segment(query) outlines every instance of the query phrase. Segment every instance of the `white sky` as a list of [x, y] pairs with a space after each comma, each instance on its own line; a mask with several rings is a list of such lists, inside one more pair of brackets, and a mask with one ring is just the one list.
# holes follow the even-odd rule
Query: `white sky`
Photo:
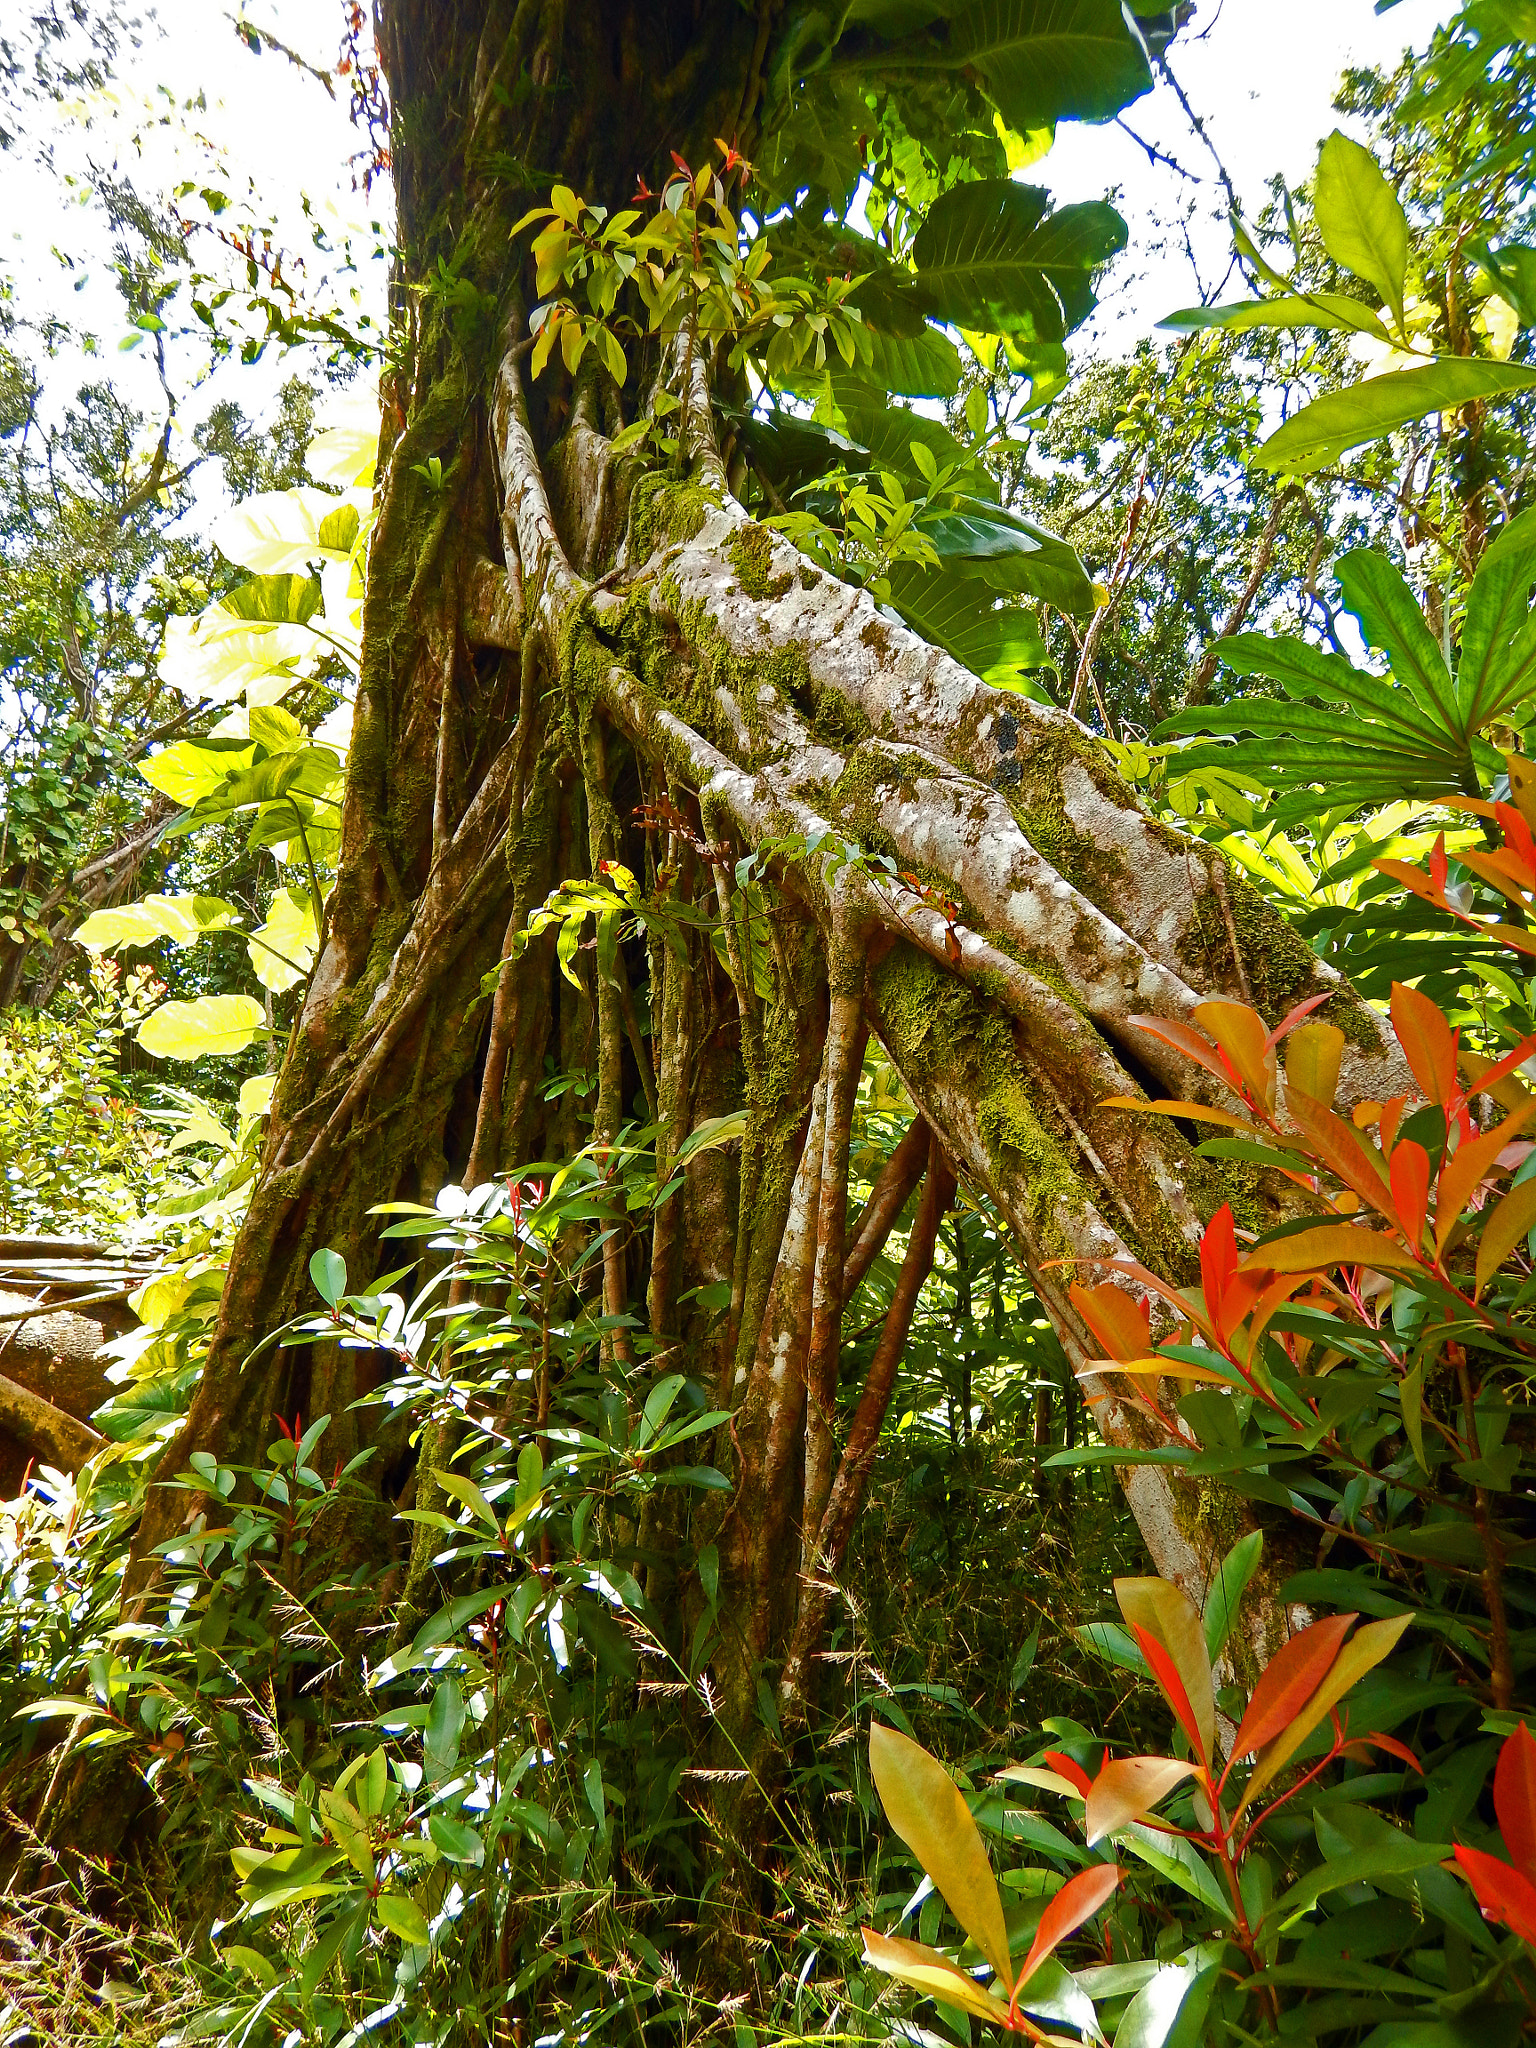
[[[175, 121], [147, 128], [154, 111], [204, 95], [208, 107], [195, 120], [303, 244], [299, 194], [353, 221], [367, 250], [369, 217], [387, 218], [388, 194], [376, 187], [372, 202], [353, 192], [348, 160], [363, 144], [347, 118], [347, 83], [338, 79], [336, 99], [272, 50], [254, 57], [234, 33], [232, 14], [203, 0], [152, 0], [151, 27], [139, 56], [125, 63], [116, 105], [93, 109], [89, 130], [62, 136], [58, 161], [81, 168], [88, 153], [145, 188], [187, 174], [172, 155]], [[1450, 0], [1409, 0], [1378, 17], [1367, 0], [1245, 0], [1200, 0], [1194, 21], [1174, 46], [1171, 60], [1192, 104], [1200, 111], [1248, 210], [1256, 211], [1274, 171], [1295, 183], [1309, 174], [1319, 141], [1336, 123], [1329, 104], [1347, 63], [1390, 62], [1452, 11]], [[1166, 85], [1160, 84], [1124, 117], [1138, 133], [1199, 177], [1193, 183], [1156, 164], [1119, 127], [1065, 127], [1050, 155], [1024, 174], [1065, 202], [1115, 193], [1130, 230], [1130, 252], [1117, 265], [1099, 312], [1079, 342], [1127, 351], [1164, 315], [1199, 295], [1187, 254], [1165, 225], [1193, 203], [1190, 234], [1202, 278], [1218, 281], [1228, 258], [1224, 203], [1207, 153]], [[4, 163], [9, 231], [0, 226], [0, 268], [15, 274], [22, 309], [37, 313], [49, 305], [100, 332], [104, 360], [93, 368], [131, 386], [152, 409], [155, 389], [145, 354], [119, 355], [125, 325], [110, 287], [105, 243], [58, 178], [13, 156]], [[336, 62], [341, 9], [326, 0], [250, 0], [246, 13], [322, 69]], [[256, 371], [229, 367], [215, 381], [257, 413], [286, 370], [275, 349]], [[364, 260], [359, 281], [368, 310], [382, 317], [386, 265]], [[71, 384], [91, 366], [66, 357], [57, 381]]]

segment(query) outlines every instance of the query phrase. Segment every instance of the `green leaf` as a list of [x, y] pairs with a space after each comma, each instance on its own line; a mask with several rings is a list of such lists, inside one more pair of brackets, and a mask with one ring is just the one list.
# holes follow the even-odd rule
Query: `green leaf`
[[240, 742], [224, 743], [183, 740], [163, 749], [136, 764], [141, 778], [180, 805], [189, 807], [221, 786], [230, 774], [250, 766], [254, 759], [255, 747]]
[[223, 594], [218, 602], [224, 611], [235, 617], [253, 622], [306, 624], [317, 610], [322, 596], [318, 578], [301, 574], [264, 575], [253, 575]]
[[1500, 528], [1480, 562], [1468, 598], [1461, 639], [1456, 688], [1457, 701], [1466, 730], [1477, 731], [1495, 719], [1513, 714], [1529, 694], [1536, 667], [1536, 637], [1530, 630], [1530, 590], [1536, 582], [1536, 509], [1518, 515]]
[[942, 648], [974, 674], [997, 687], [1018, 689], [1020, 673], [1050, 666], [1050, 653], [1030, 616], [1015, 606], [997, 609], [997, 592], [980, 577], [951, 562], [934, 571], [913, 565], [902, 565], [891, 572], [889, 602], [924, 639]]
[[472, 1868], [479, 1868], [484, 1863], [484, 1844], [475, 1830], [440, 1813], [433, 1813], [428, 1824], [430, 1838], [447, 1861]]
[[153, 1056], [191, 1061], [205, 1056], [225, 1057], [245, 1050], [266, 1027], [265, 1011], [253, 998], [241, 995], [221, 995], [164, 1003], [144, 1020], [135, 1035], [139, 1044]]
[[1230, 1923], [1234, 1918], [1232, 1906], [1217, 1877], [1193, 1844], [1180, 1838], [1157, 1833], [1136, 1821], [1116, 1834], [1116, 1848], [1130, 1852], [1203, 1904], [1220, 1920]]
[[948, 46], [955, 67], [971, 66], [1007, 123], [1021, 134], [1062, 120], [1107, 121], [1151, 87], [1152, 78], [1142, 40], [1130, 30], [1117, 0], [980, 0], [950, 22]]
[[958, 392], [961, 379], [961, 358], [955, 344], [937, 328], [926, 324], [921, 334], [911, 339], [893, 336], [876, 329], [871, 335], [873, 358], [870, 373], [884, 392], [902, 396], [952, 399]]
[[152, 894], [133, 904], [94, 912], [78, 927], [74, 935], [77, 942], [92, 952], [111, 951], [122, 947], [145, 946], [167, 938], [180, 947], [190, 946], [208, 932], [228, 929], [240, 921], [235, 907], [222, 899], [195, 895], [171, 896]]
[[1391, 338], [1377, 314], [1360, 302], [1335, 294], [1321, 292], [1307, 295], [1280, 293], [1272, 297], [1222, 306], [1189, 308], [1173, 313], [1157, 323], [1164, 330], [1189, 333], [1212, 329], [1239, 333], [1262, 329], [1287, 330], [1298, 327], [1311, 327], [1326, 331], [1364, 332], [1384, 341]]
[[283, 992], [303, 981], [313, 965], [318, 945], [314, 910], [310, 896], [285, 887], [274, 892], [265, 922], [246, 944], [251, 965], [259, 983], [277, 993]]
[[1448, 734], [1462, 736], [1455, 692], [1440, 646], [1428, 627], [1418, 601], [1396, 567], [1384, 556], [1367, 549], [1356, 549], [1340, 557], [1334, 572], [1348, 612], [1355, 617], [1368, 643], [1386, 653], [1393, 671], [1426, 716]]
[[347, 1284], [347, 1269], [345, 1259], [333, 1250], [324, 1247], [312, 1254], [309, 1264], [310, 1277], [322, 1299], [333, 1309], [345, 1293]]
[[1514, 308], [1522, 326], [1528, 328], [1536, 323], [1536, 248], [1516, 243], [1507, 243], [1496, 251], [1485, 242], [1470, 245], [1473, 254], [1477, 257], [1500, 296]]
[[1021, 335], [1033, 340], [1059, 342], [1093, 311], [1093, 272], [1126, 245], [1126, 229], [1119, 215], [1103, 201], [1074, 205], [1053, 213], [1046, 192], [1004, 178], [957, 185], [934, 201], [911, 246], [918, 282], [930, 313], [950, 324], [971, 330]]
[[1397, 196], [1369, 151], [1336, 129], [1322, 145], [1314, 191], [1314, 215], [1325, 246], [1334, 260], [1374, 286], [1401, 328], [1408, 252], [1407, 220]]
[[1452, 1844], [1422, 1841], [1393, 1829], [1392, 1837], [1346, 1855], [1333, 1854], [1274, 1902], [1264, 1918], [1268, 1927], [1283, 1927], [1311, 1909], [1325, 1893], [1359, 1883], [1370, 1883], [1382, 1877], [1402, 1877], [1441, 1862], [1452, 1853]]
[[1202, 1620], [1208, 1656], [1214, 1665], [1230, 1637], [1241, 1599], [1261, 1559], [1263, 1547], [1262, 1531], [1255, 1529], [1237, 1540], [1220, 1564], [1208, 1591]]
[[1156, 1974], [1135, 1993], [1115, 2030], [1115, 2048], [1164, 2048], [1185, 2005], [1193, 2003], [1191, 1994], [1203, 1979], [1215, 1980], [1215, 1964], [1202, 1962], [1199, 1952], [1189, 1957], [1157, 1968]]
[[384, 1927], [405, 1942], [414, 1945], [426, 1945], [431, 1938], [428, 1923], [420, 1907], [411, 1899], [401, 1894], [386, 1892], [380, 1894], [374, 1902], [375, 1914]]
[[477, 1485], [466, 1476], [446, 1469], [434, 1469], [434, 1476], [445, 1493], [466, 1507], [495, 1534], [500, 1534], [500, 1526], [495, 1512]]
[[[963, 496], [951, 510], [921, 514], [917, 525], [945, 565], [963, 565], [997, 592], [1032, 595], [1076, 616], [1090, 615], [1094, 607], [1094, 587], [1074, 550], [1066, 542], [1018, 514]], [[910, 590], [911, 572], [921, 575], [933, 573], [911, 564], [903, 565], [902, 590]], [[890, 589], [897, 591], [899, 581], [893, 570]]]
[[1301, 476], [1333, 463], [1351, 449], [1426, 416], [1480, 400], [1499, 400], [1536, 387], [1536, 368], [1460, 356], [1440, 359], [1421, 368], [1392, 372], [1317, 398], [1268, 438], [1251, 459], [1258, 465], [1275, 473]]

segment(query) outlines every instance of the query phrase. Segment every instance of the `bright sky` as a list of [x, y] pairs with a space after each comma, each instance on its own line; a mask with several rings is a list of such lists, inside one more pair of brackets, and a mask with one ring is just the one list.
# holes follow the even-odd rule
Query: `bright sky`
[[[171, 152], [177, 123], [152, 124], [156, 110], [204, 96], [197, 122], [303, 247], [302, 192], [329, 218], [349, 222], [360, 236], [359, 288], [375, 319], [382, 314], [386, 265], [366, 258], [371, 218], [388, 219], [388, 193], [377, 187], [371, 202], [353, 191], [348, 161], [363, 143], [347, 119], [347, 83], [338, 79], [336, 98], [273, 50], [254, 56], [234, 33], [233, 15], [202, 0], [153, 0], [152, 27], [138, 56], [125, 63], [113, 104], [92, 108], [89, 130], [61, 137], [58, 162], [84, 171], [87, 157], [110, 164], [142, 188], [169, 187], [188, 171]], [[1367, 0], [1289, 0], [1283, 11], [1259, 0], [1200, 0], [1192, 23], [1174, 46], [1172, 62], [1249, 210], [1257, 210], [1275, 170], [1294, 183], [1308, 175], [1320, 140], [1336, 122], [1329, 106], [1340, 74], [1348, 63], [1390, 62], [1451, 12], [1450, 0], [1409, 0], [1378, 17]], [[1192, 180], [1156, 163], [1119, 127], [1064, 127], [1050, 156], [1027, 172], [1065, 202], [1115, 191], [1130, 228], [1130, 249], [1084, 342], [1127, 350], [1164, 315], [1199, 295], [1188, 253], [1167, 225], [1192, 208], [1190, 238], [1201, 279], [1214, 284], [1225, 271], [1228, 249], [1222, 196], [1209, 155], [1166, 85], [1160, 84], [1124, 117], [1139, 135], [1196, 175]], [[146, 351], [119, 356], [125, 326], [110, 289], [104, 240], [58, 178], [12, 158], [6, 164], [9, 236], [0, 231], [0, 267], [16, 273], [22, 306], [35, 313], [49, 304], [100, 332], [109, 376], [133, 383], [151, 408], [155, 394]], [[245, 12], [320, 69], [336, 62], [341, 9], [312, 0], [251, 0]], [[249, 411], [257, 411], [286, 370], [274, 350], [256, 373], [232, 367], [220, 376]]]

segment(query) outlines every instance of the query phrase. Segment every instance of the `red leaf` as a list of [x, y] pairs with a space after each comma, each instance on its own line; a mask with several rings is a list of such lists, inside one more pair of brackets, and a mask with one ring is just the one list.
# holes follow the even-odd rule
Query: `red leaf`
[[1436, 1004], [1420, 992], [1400, 983], [1392, 984], [1391, 1013], [1393, 1027], [1410, 1068], [1426, 1097], [1437, 1104], [1450, 1103], [1459, 1092], [1457, 1081], [1457, 1036]]
[[1455, 1860], [1472, 1886], [1485, 1919], [1506, 1925], [1528, 1944], [1536, 1948], [1536, 1884], [1526, 1875], [1482, 1851], [1459, 1845], [1455, 1848]]
[[1436, 893], [1443, 897], [1447, 883], [1448, 865], [1445, 836], [1442, 831], [1437, 837], [1429, 858], [1429, 871]]
[[1122, 1872], [1117, 1864], [1097, 1864], [1069, 1879], [1055, 1895], [1043, 1913], [1033, 1942], [1019, 1971], [1015, 1999], [1026, 1986], [1034, 1970], [1059, 1944], [1099, 1910], [1120, 1882]]
[[1501, 1748], [1494, 1779], [1494, 1804], [1504, 1842], [1515, 1864], [1536, 1881], [1536, 1740], [1523, 1720]]
[[1209, 1764], [1209, 1758], [1205, 1756], [1199, 1726], [1182, 1679], [1170, 1653], [1147, 1631], [1133, 1622], [1132, 1631], [1154, 1676], [1183, 1730], [1203, 1762]]
[[1415, 1141], [1404, 1139], [1396, 1145], [1391, 1154], [1389, 1164], [1393, 1201], [1408, 1244], [1416, 1251], [1422, 1248], [1428, 1204], [1430, 1165], [1427, 1150]]
[[1299, 1632], [1276, 1653], [1262, 1673], [1237, 1732], [1231, 1754], [1234, 1759], [1259, 1749], [1290, 1725], [1298, 1711], [1314, 1693], [1333, 1664], [1356, 1614], [1329, 1616]]
[[1228, 1088], [1232, 1087], [1231, 1067], [1223, 1061], [1217, 1049], [1208, 1038], [1182, 1022], [1145, 1015], [1133, 1015], [1128, 1021], [1149, 1034], [1160, 1039], [1210, 1071]]
[[1203, 1232], [1200, 1250], [1201, 1275], [1207, 1308], [1219, 1328], [1222, 1322], [1222, 1304], [1238, 1264], [1233, 1215], [1229, 1205], [1224, 1203], [1212, 1217]]
[[1265, 1041], [1265, 1051], [1270, 1050], [1311, 1014], [1330, 999], [1330, 992], [1324, 992], [1305, 999], [1293, 1007], [1269, 1033]]
[[1423, 1769], [1417, 1757], [1409, 1747], [1394, 1737], [1378, 1732], [1373, 1732], [1358, 1739], [1362, 1747], [1373, 1747], [1395, 1756], [1422, 1777]]
[[1091, 1781], [1086, 1771], [1064, 1752], [1051, 1750], [1044, 1753], [1044, 1762], [1074, 1786], [1086, 1797], [1091, 1785]]
[[1499, 1060], [1477, 1074], [1473, 1092], [1486, 1092], [1496, 1082], [1522, 1064], [1536, 1048], [1536, 1034], [1522, 1039], [1516, 1047]]
[[1131, 1296], [1128, 1291], [1107, 1282], [1088, 1290], [1074, 1283], [1069, 1290], [1072, 1303], [1111, 1359], [1129, 1361], [1145, 1357], [1151, 1348], [1149, 1303]]

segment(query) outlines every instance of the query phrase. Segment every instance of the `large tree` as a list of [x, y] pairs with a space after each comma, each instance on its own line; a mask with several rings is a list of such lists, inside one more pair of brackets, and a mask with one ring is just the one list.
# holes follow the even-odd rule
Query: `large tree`
[[[381, 479], [340, 864], [322, 949], [280, 1078], [260, 1179], [232, 1264], [208, 1366], [178, 1450], [259, 1456], [273, 1410], [347, 1418], [361, 1354], [328, 1346], [250, 1353], [279, 1320], [310, 1304], [308, 1257], [329, 1243], [365, 1272], [378, 1262], [370, 1207], [571, 1150], [655, 1116], [661, 1172], [702, 1120], [745, 1107], [741, 1147], [700, 1151], [645, 1242], [608, 1241], [603, 1306], [636, 1315], [732, 1408], [733, 1495], [718, 1529], [723, 1589], [742, 1625], [730, 1688], [744, 1717], [765, 1664], [796, 1705], [847, 1539], [894, 1366], [956, 1176], [999, 1216], [1074, 1365], [1099, 1350], [1068, 1300], [1069, 1261], [1132, 1256], [1187, 1270], [1205, 1217], [1226, 1197], [1255, 1225], [1277, 1214], [1277, 1189], [1199, 1159], [1175, 1123], [1103, 1108], [1107, 1096], [1196, 1092], [1201, 1077], [1134, 1017], [1180, 1019], [1213, 994], [1251, 1001], [1271, 1020], [1316, 992], [1348, 1036], [1343, 1096], [1391, 1092], [1381, 1025], [1211, 851], [1151, 820], [1074, 718], [981, 680], [938, 641], [987, 666], [1020, 642], [999, 592], [1093, 603], [1066, 550], [1016, 523], [974, 481], [929, 502], [923, 549], [866, 548], [860, 589], [754, 518], [847, 448], [906, 450], [931, 424], [889, 402], [941, 386], [959, 329], [1044, 390], [1115, 233], [1106, 209], [1063, 209], [1007, 177], [1008, 149], [1059, 118], [1105, 118], [1150, 83], [1148, 49], [1109, 0], [872, 0], [829, 14], [684, 0], [386, 0], [378, 36], [393, 103], [400, 351], [385, 380]], [[763, 331], [711, 329], [698, 306], [719, 269], [681, 272], [687, 317], [615, 350], [595, 330], [573, 376], [549, 329], [523, 217], [559, 187], [612, 214], [686, 165], [718, 161], [717, 139], [755, 161], [774, 265], [824, 293], [835, 328], [851, 286], [867, 337], [850, 370]], [[640, 875], [648, 901], [698, 910], [693, 933], [559, 972], [554, 931], [514, 944], [558, 883], [612, 862]], [[847, 1220], [848, 1132], [868, 1038], [880, 1042], [921, 1112], [856, 1226]], [[846, 1290], [921, 1183], [899, 1288], [857, 1407], [837, 1412], [839, 1326]], [[1127, 1487], [1158, 1566], [1197, 1583], [1205, 1570], [1200, 1510], [1144, 1465]], [[751, 421], [756, 373], [817, 398], [817, 419]], [[548, 1063], [596, 1069], [591, 1131], [544, 1081]], [[155, 1493], [139, 1554], [176, 1532], [187, 1496]], [[1135, 1440], [1133, 1408], [1090, 1382], [1109, 1439]], [[674, 207], [734, 202], [737, 186], [688, 182]], [[566, 199], [566, 254], [604, 224]], [[826, 497], [847, 543], [856, 486], [845, 475]], [[844, 225], [862, 175], [874, 240]], [[711, 1322], [695, 1293], [729, 1284], [729, 1316]], [[415, 1501], [427, 1503], [440, 1446], [426, 1446]], [[735, 863], [762, 855], [749, 897]], [[1005, 557], [1038, 581], [998, 582]]]

